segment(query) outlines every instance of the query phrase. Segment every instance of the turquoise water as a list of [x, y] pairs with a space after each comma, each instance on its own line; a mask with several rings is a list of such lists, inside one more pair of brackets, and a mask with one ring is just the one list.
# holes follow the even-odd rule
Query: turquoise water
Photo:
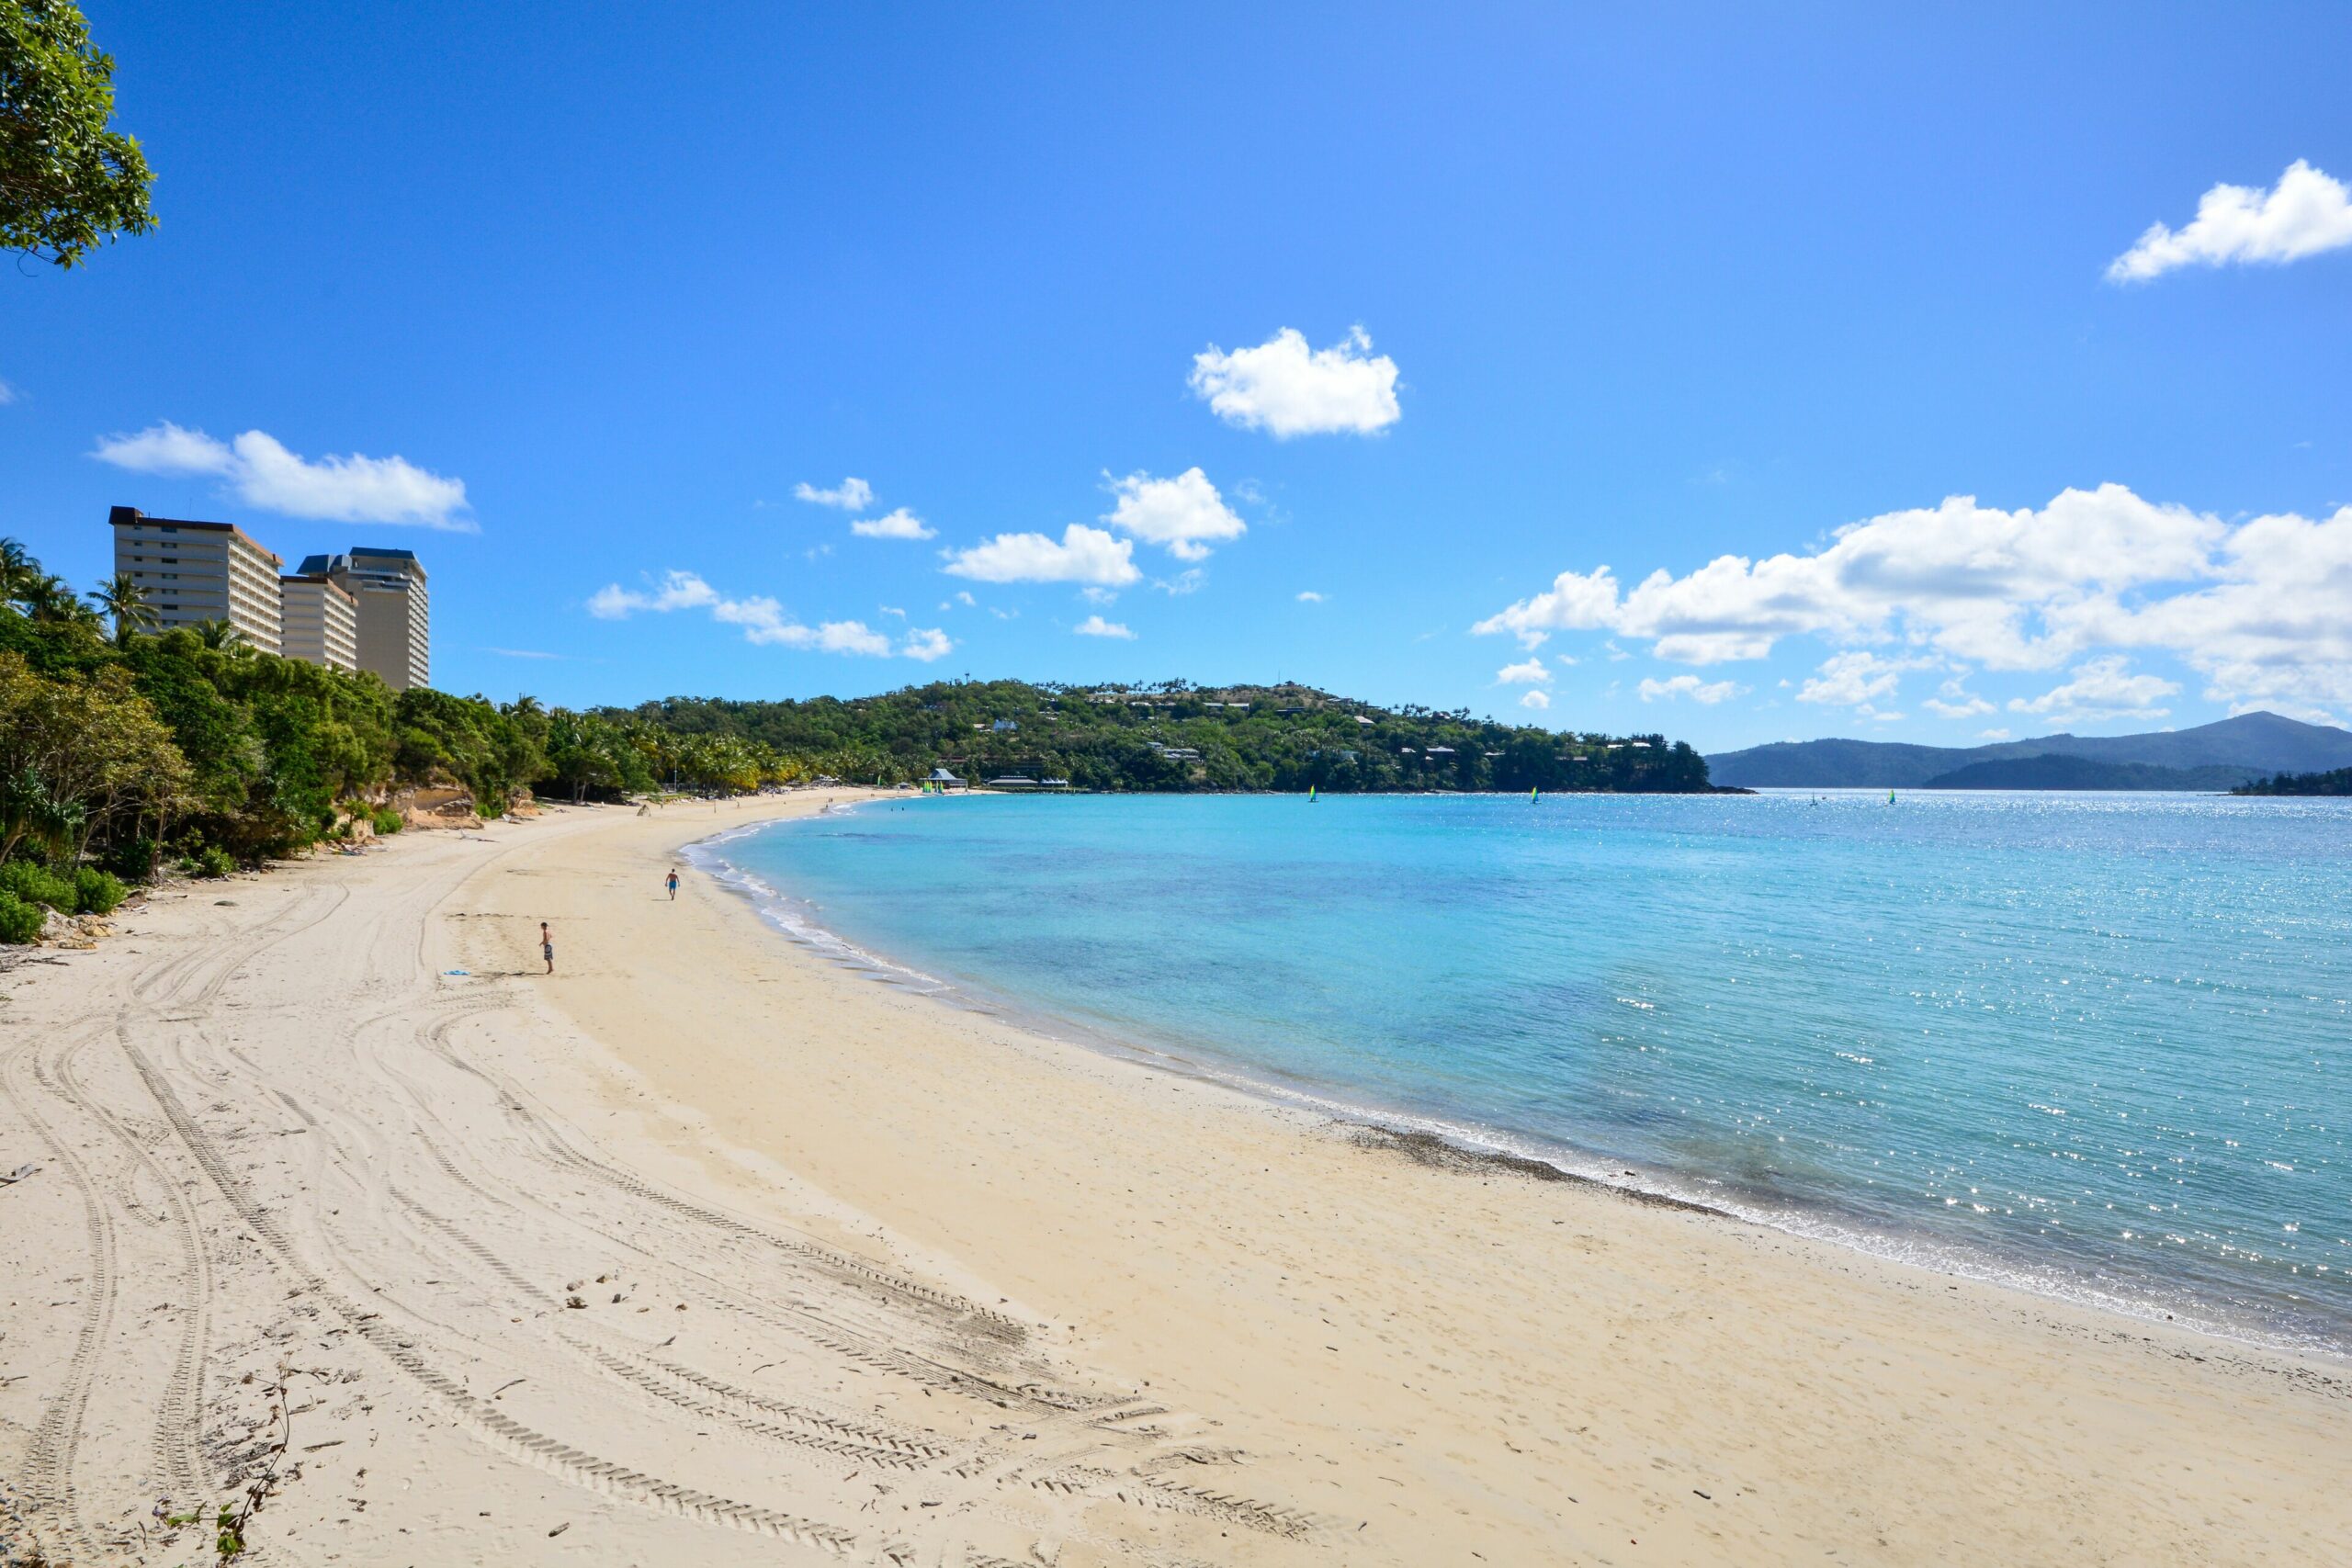
[[1298, 1099], [1367, 1111], [1905, 1258], [2268, 1340], [2352, 1350], [2352, 802], [2038, 794], [1771, 794], [1749, 797], [1121, 797], [905, 799], [765, 829], [714, 844], [789, 930], [824, 933], [960, 992]]

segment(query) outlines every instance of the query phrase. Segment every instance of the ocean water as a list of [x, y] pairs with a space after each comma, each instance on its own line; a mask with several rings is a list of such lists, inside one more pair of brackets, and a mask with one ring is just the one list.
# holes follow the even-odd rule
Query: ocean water
[[2352, 802], [2128, 795], [1779, 793], [1733, 797], [983, 797], [889, 801], [754, 831], [705, 847], [789, 931], [898, 983], [933, 987], [1290, 1099], [1423, 1128], [1931, 1266], [2276, 1344], [2352, 1352]]

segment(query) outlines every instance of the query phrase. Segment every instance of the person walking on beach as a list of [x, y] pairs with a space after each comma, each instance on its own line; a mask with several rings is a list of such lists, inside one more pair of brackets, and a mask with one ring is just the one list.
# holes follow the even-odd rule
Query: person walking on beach
[[540, 929], [542, 953], [546, 965], [546, 973], [549, 975], [553, 974], [553, 946], [550, 930], [548, 922], [542, 920]]
[[675, 901], [680, 879], [674, 867], [669, 871], [666, 879], [666, 886], [671, 900]]

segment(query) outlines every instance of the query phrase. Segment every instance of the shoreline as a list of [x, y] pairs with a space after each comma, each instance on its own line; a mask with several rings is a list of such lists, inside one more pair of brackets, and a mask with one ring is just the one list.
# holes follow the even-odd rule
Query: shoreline
[[[0, 1468], [55, 1557], [181, 1562], [200, 1542], [155, 1539], [154, 1500], [217, 1496], [268, 1461], [274, 1384], [292, 1382], [293, 1445], [256, 1539], [288, 1560], [1034, 1564], [1628, 1562], [2326, 1562], [2352, 1527], [2335, 1458], [2352, 1426], [2352, 1388], [2336, 1368], [1920, 1273], [1787, 1235], [1491, 1168], [1441, 1168], [1215, 1084], [1143, 1069], [820, 963], [695, 871], [673, 905], [658, 882], [679, 848], [719, 827], [816, 808], [816, 794], [639, 818], [592, 808], [462, 836], [404, 835], [378, 854], [237, 880], [139, 912], [107, 948], [9, 976], [0, 1064], [0, 1152], [46, 1134], [40, 1173], [0, 1190]], [[558, 974], [537, 973], [538, 919], [555, 922]]]
[[[1313, 1335], [1320, 1316], [1296, 1322], [1302, 1278], [1320, 1279], [1334, 1296], [1362, 1291], [1396, 1314], [1437, 1313], [1456, 1349], [1436, 1351], [1544, 1388], [1558, 1386], [1564, 1361], [1589, 1377], [1594, 1359], [1643, 1346], [1637, 1363], [1603, 1378], [1619, 1425], [1650, 1426], [1658, 1408], [1708, 1409], [1698, 1428], [1745, 1428], [1759, 1419], [1789, 1427], [1783, 1437], [1840, 1462], [1816, 1472], [1812, 1502], [1846, 1515], [1883, 1487], [1861, 1478], [1895, 1472], [1922, 1494], [1915, 1511], [1945, 1517], [1943, 1545], [1871, 1544], [1881, 1561], [1933, 1561], [1980, 1542], [1980, 1508], [2000, 1513], [2014, 1561], [2068, 1561], [2043, 1523], [2028, 1523], [1989, 1495], [1958, 1506], [1947, 1446], [1924, 1472], [1887, 1461], [1872, 1445], [1906, 1448], [1936, 1402], [1968, 1398], [1947, 1378], [1958, 1342], [1981, 1349], [2020, 1384], [2050, 1381], [2056, 1354], [2066, 1404], [2098, 1403], [2107, 1380], [2142, 1391], [2112, 1425], [2070, 1414], [2054, 1418], [2072, 1433], [2100, 1427], [2104, 1457], [2094, 1459], [2066, 1440], [2070, 1465], [2138, 1497], [2132, 1506], [2176, 1517], [2176, 1504], [2147, 1494], [2144, 1479], [2180, 1468], [2163, 1454], [2199, 1450], [2263, 1494], [2300, 1461], [2282, 1450], [2248, 1470], [2233, 1467], [2211, 1438], [2175, 1427], [2184, 1390], [2154, 1393], [2179, 1367], [2227, 1369], [2209, 1393], [2239, 1409], [2315, 1399], [2309, 1414], [2331, 1438], [2349, 1430], [2346, 1380], [2335, 1361], [2214, 1339], [2173, 1324], [2127, 1318], [1975, 1280], [1957, 1280], [1754, 1225], [1647, 1208], [1605, 1193], [1505, 1175], [1437, 1171], [1357, 1147], [1324, 1116], [1270, 1105], [1225, 1084], [1156, 1071], [899, 987], [876, 986], [785, 941], [745, 898], [724, 897], [712, 926], [760, 949], [754, 983], [792, 986], [796, 1002], [828, 1016], [840, 1042], [813, 1041], [795, 1023], [770, 1032], [799, 1083], [791, 1100], [739, 1107], [719, 1131], [766, 1151], [903, 1233], [950, 1252], [1019, 1300], [1085, 1302], [1073, 1321], [1160, 1387], [1180, 1375], [1212, 1387], [1227, 1420], [1237, 1406], [1348, 1404], [1307, 1374], [1331, 1351]], [[1498, 1387], [1484, 1395], [1458, 1387], [1450, 1398], [1474, 1414], [1434, 1422], [1483, 1460], [1473, 1491], [1517, 1497], [1507, 1515], [1532, 1506], [1546, 1517], [1545, 1528], [1522, 1537], [1505, 1528], [1478, 1543], [1490, 1561], [1553, 1560], [1587, 1551], [1557, 1502], [1541, 1502], [1563, 1479], [1533, 1461], [1540, 1450], [1490, 1423], [1496, 1399], [1532, 1408]], [[1781, 1357], [1816, 1335], [1832, 1361], [1863, 1345], [1884, 1343], [1894, 1372], [1873, 1359], [1874, 1390], [1904, 1412], [1814, 1409], [1798, 1424], [1787, 1404], [1792, 1389], [1820, 1393], [1821, 1365]], [[2035, 1409], [1975, 1408], [1944, 1435], [1963, 1447], [1994, 1438], [2018, 1453], [2048, 1452]], [[1667, 1561], [1781, 1561], [1826, 1549], [1755, 1534], [1736, 1552], [1704, 1544], [1706, 1521], [1684, 1520], [1697, 1530]], [[1270, 1317], [1298, 1330], [1276, 1365], [1250, 1359], [1247, 1378], [1223, 1366], [1232, 1343], [1263, 1340]], [[1360, 1427], [1401, 1433], [1433, 1418], [1420, 1397], [1404, 1416], [1375, 1393], [1380, 1378], [1346, 1380], [1379, 1411]], [[1441, 1531], [1392, 1543], [1396, 1561], [1416, 1561], [1483, 1533], [1457, 1517], [1465, 1537]], [[1604, 1258], [1623, 1249], [1649, 1261], [1586, 1276], [1595, 1253], [1555, 1256], [1564, 1230]], [[1266, 1249], [1295, 1266], [1335, 1252], [1350, 1262], [1306, 1277], [1239, 1261]], [[1394, 1275], [1404, 1258], [1449, 1279], [1482, 1279], [1473, 1297]], [[1191, 1269], [1166, 1254], [1146, 1268], [1129, 1249], [1138, 1238], [1162, 1247], [1178, 1233], [1197, 1251]], [[1690, 1453], [1692, 1431], [1659, 1432], [1644, 1443], [1643, 1472], [1661, 1451]], [[1745, 1325], [1709, 1349], [1676, 1341], [1697, 1322]], [[2225, 1561], [2248, 1550], [2199, 1529], [2191, 1531], [2207, 1553]], [[1648, 1548], [1671, 1540], [1675, 1527], [1657, 1519], [1626, 1536]], [[1178, 1368], [1168, 1352], [1207, 1333], [1217, 1342]], [[1358, 1478], [1373, 1495], [1351, 1493], [1380, 1529], [1379, 1481]], [[2103, 1527], [2120, 1540], [2140, 1532], [2101, 1506]], [[2144, 1551], [2175, 1551], [2183, 1538], [2140, 1536]], [[1532, 1464], [1526, 1491], [1498, 1476]], [[1200, 1270], [1224, 1280], [1227, 1288], [1201, 1295]], [[1107, 1259], [1099, 1269], [1074, 1267], [1072, 1253]], [[1284, 1173], [1282, 1188], [1264, 1190], [1261, 1170]], [[744, 1099], [744, 1079], [728, 1078], [728, 1098]], [[1533, 1351], [1527, 1319], [1546, 1325]], [[1393, 1384], [1398, 1394], [1423, 1386], [1410, 1376]], [[1158, 1188], [1118, 1179], [1124, 1171], [1148, 1178]], [[717, 1093], [684, 1094], [712, 1111]], [[2141, 1481], [2122, 1482], [2126, 1462], [2140, 1466]], [[1405, 1441], [1417, 1448], [1441, 1440], [1430, 1432]], [[2281, 1557], [2312, 1554], [2277, 1542]], [[2098, 1347], [2081, 1365], [2063, 1359]]]
[[683, 845], [678, 852], [752, 908], [763, 926], [847, 975], [909, 989], [947, 1006], [969, 1009], [1054, 1043], [1140, 1068], [1215, 1084], [1250, 1100], [1385, 1135], [1407, 1150], [1450, 1149], [1466, 1162], [1541, 1180], [1577, 1182], [1627, 1200], [1681, 1209], [1871, 1258], [1880, 1264], [2017, 1292], [2022, 1296], [2143, 1325], [2190, 1333], [2218, 1344], [2337, 1364], [2352, 1374], [2352, 1340], [2314, 1332], [2302, 1337], [2231, 1316], [2183, 1286], [2177, 1300], [2164, 1296], [2165, 1281], [2143, 1280], [2144, 1294], [2100, 1287], [2066, 1265], [1870, 1226], [1840, 1210], [1716, 1194], [1719, 1179], [1702, 1170], [1625, 1169], [1623, 1157], [1555, 1138], [1464, 1122], [1415, 1107], [1348, 1099], [1346, 1086], [1283, 1082], [1253, 1074], [1247, 1064], [1200, 1059], [1120, 1036], [1114, 1030], [1056, 1014], [1049, 1007], [977, 983], [940, 979], [905, 958], [853, 942], [808, 912], [814, 907], [727, 858], [723, 846], [804, 818], [751, 824]]

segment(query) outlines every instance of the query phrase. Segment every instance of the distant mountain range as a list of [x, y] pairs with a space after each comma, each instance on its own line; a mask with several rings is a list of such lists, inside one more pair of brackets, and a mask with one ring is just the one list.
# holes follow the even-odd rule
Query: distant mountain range
[[1753, 787], [1990, 788], [2015, 789], [2221, 790], [2276, 773], [2320, 772], [2352, 766], [2352, 732], [2259, 711], [2183, 730], [2090, 738], [2062, 734], [1972, 748], [1948, 748], [1840, 739], [1770, 744], [1708, 757], [1710, 778], [1717, 784]]

